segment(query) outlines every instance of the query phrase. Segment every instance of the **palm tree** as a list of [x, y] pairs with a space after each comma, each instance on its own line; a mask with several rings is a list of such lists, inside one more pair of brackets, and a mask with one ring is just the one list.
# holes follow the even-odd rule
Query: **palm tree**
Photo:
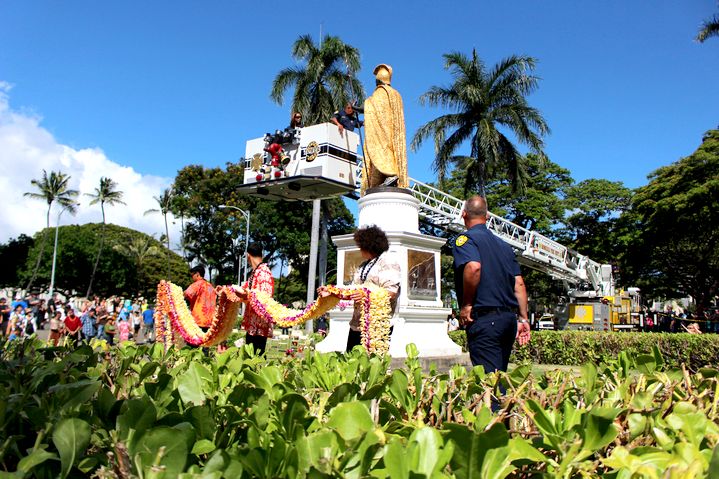
[[699, 32], [697, 35], [696, 40], [702, 43], [707, 39], [714, 36], [719, 36], [719, 15], [714, 15], [703, 23], [700, 28]]
[[160, 213], [163, 215], [165, 227], [165, 237], [167, 248], [166, 257], [167, 255], [167, 262], [166, 279], [169, 280], [170, 272], [170, 243], [169, 230], [167, 216], [170, 212], [173, 200], [172, 188], [166, 188], [159, 197], [154, 197], [155, 201], [158, 203], [159, 209], [150, 209], [144, 212], [145, 215], [153, 213]]
[[[445, 107], [455, 111], [437, 118], [420, 127], [412, 140], [411, 147], [415, 152], [430, 135], [434, 140], [436, 157], [434, 167], [442, 184], [451, 165], [464, 171], [465, 181], [465, 193], [475, 189], [480, 195], [485, 196], [485, 185], [489, 172], [505, 170], [515, 191], [521, 190], [523, 181], [523, 156], [502, 130], [510, 130], [519, 142], [526, 145], [543, 159], [543, 136], [549, 133], [549, 129], [540, 112], [528, 104], [526, 96], [536, 89], [539, 79], [532, 75], [536, 61], [532, 57], [511, 56], [503, 60], [488, 71], [474, 49], [470, 58], [459, 52], [444, 55], [446, 69], [450, 70], [454, 82], [448, 87], [433, 86], [420, 97], [420, 103], [424, 105]], [[465, 141], [470, 141], [471, 151], [470, 156], [456, 156], [455, 153]]]
[[137, 279], [136, 283], [137, 287], [136, 292], [139, 294], [141, 288], [144, 263], [149, 257], [161, 255], [160, 250], [157, 246], [152, 244], [152, 238], [144, 235], [131, 238], [128, 242], [115, 245], [113, 249], [121, 254], [128, 257], [135, 263]]
[[365, 93], [362, 84], [353, 76], [360, 68], [360, 55], [357, 49], [342, 42], [339, 37], [326, 36], [320, 42], [319, 47], [315, 45], [310, 35], [303, 35], [296, 40], [292, 47], [292, 56], [296, 61], [301, 62], [301, 66], [289, 67], [281, 70], [274, 79], [270, 98], [281, 106], [286, 90], [295, 85], [291, 109], [302, 113], [305, 123], [309, 125], [328, 121], [332, 114], [350, 101], [363, 101]]
[[100, 243], [87, 291], [85, 296], [89, 298], [92, 291], [92, 288], [102, 251], [104, 243], [106, 220], [104, 208], [105, 204], [112, 205], [121, 204], [125, 204], [122, 200], [123, 192], [116, 190], [117, 184], [112, 178], [101, 177], [99, 187], [95, 189], [95, 193], [86, 193], [91, 199], [90, 205], [100, 204], [102, 215], [102, 226], [100, 239]]
[[48, 207], [46, 217], [46, 228], [42, 236], [38, 257], [30, 279], [26, 287], [26, 291], [30, 289], [37, 276], [38, 270], [43, 256], [46, 239], [46, 234], [50, 226], [50, 214], [53, 202], [56, 202], [73, 214], [75, 213], [77, 205], [75, 199], [78, 195], [78, 191], [74, 190], [68, 189], [68, 184], [71, 177], [61, 172], [51, 171], [49, 175], [44, 169], [41, 180], [33, 179], [30, 183], [37, 188], [38, 192], [27, 192], [23, 194], [26, 197], [43, 200], [47, 202]]

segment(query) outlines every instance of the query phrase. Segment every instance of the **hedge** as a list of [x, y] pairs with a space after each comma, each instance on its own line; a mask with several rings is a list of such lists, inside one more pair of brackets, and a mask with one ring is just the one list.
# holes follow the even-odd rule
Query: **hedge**
[[[581, 365], [588, 362], [598, 363], [616, 359], [617, 355], [623, 351], [630, 355], [651, 354], [655, 345], [659, 349], [668, 368], [679, 368], [683, 363], [694, 371], [704, 367], [715, 367], [719, 365], [719, 335], [709, 334], [698, 335], [682, 333], [597, 332], [576, 331], [533, 331], [530, 343], [523, 347], [514, 347], [511, 362], [521, 362], [528, 361], [532, 363], [563, 365]], [[464, 331], [452, 331], [449, 336], [466, 351], [466, 336]]]

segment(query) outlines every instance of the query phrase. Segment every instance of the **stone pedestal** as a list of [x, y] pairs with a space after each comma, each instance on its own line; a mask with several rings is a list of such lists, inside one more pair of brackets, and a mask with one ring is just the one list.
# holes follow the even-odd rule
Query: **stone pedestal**
[[[408, 190], [388, 187], [370, 189], [367, 194], [358, 200], [359, 210], [359, 227], [376, 225], [386, 233], [389, 241], [389, 251], [400, 264], [403, 274], [389, 353], [393, 357], [406, 357], [406, 344], [415, 343], [421, 357], [440, 357], [455, 356], [459, 359], [463, 354], [460, 347], [451, 340], [447, 333], [447, 317], [451, 309], [444, 308], [441, 300], [440, 277], [441, 273], [440, 250], [446, 240], [419, 233], [418, 216], [419, 202]], [[351, 234], [332, 237], [338, 251], [337, 279], [340, 285], [350, 285], [355, 269], [363, 261]], [[330, 312], [331, 323], [328, 336], [315, 347], [319, 352], [344, 351], [346, 347], [349, 325], [353, 310], [351, 304], [345, 310], [337, 308]]]

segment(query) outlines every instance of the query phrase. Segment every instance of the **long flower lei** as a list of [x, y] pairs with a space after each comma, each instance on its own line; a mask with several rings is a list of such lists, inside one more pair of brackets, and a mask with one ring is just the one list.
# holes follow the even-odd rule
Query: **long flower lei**
[[[271, 324], [276, 324], [281, 327], [291, 327], [318, 318], [334, 307], [342, 300], [350, 300], [355, 293], [359, 292], [363, 295], [359, 303], [362, 344], [368, 351], [383, 354], [389, 351], [389, 327], [391, 311], [388, 292], [379, 286], [355, 286], [345, 287], [327, 286], [330, 296], [322, 297], [302, 310], [288, 308], [274, 300], [270, 295], [261, 291], [251, 290], [248, 293], [249, 306], [261, 317]], [[242, 301], [231, 286], [217, 287], [219, 303], [210, 327], [205, 333], [200, 329], [185, 302], [182, 288], [172, 283], [162, 280], [158, 286], [155, 319], [157, 341], [167, 345], [178, 344], [182, 341], [190, 345], [206, 347], [217, 345], [226, 339], [232, 331]]]
[[219, 303], [209, 329], [205, 332], [198, 326], [184, 300], [183, 291], [179, 286], [163, 280], [159, 282], [155, 315], [156, 332], [157, 340], [167, 345], [178, 342], [180, 338], [189, 345], [206, 347], [217, 345], [226, 339], [232, 331], [242, 302], [231, 287], [221, 286], [217, 288]]
[[281, 327], [291, 327], [312, 319], [318, 318], [337, 305], [340, 300], [349, 300], [355, 292], [359, 292], [364, 296], [360, 303], [360, 324], [362, 344], [368, 351], [383, 354], [389, 351], [389, 329], [391, 311], [389, 303], [389, 296], [386, 289], [369, 285], [354, 285], [349, 287], [329, 286], [325, 287], [332, 296], [322, 297], [302, 310], [288, 308], [274, 300], [269, 294], [259, 291], [250, 290], [249, 295], [249, 306], [261, 317], [272, 324], [276, 324]]

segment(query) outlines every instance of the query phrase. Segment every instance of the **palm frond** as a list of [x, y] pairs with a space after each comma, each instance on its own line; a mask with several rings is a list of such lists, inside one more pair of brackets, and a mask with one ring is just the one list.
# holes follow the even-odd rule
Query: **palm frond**
[[707, 21], [703, 22], [697, 35], [696, 40], [701, 43], [705, 42], [709, 37], [719, 36], [719, 15], [715, 15], [708, 19]]
[[273, 81], [270, 97], [273, 101], [279, 105], [282, 104], [284, 95], [287, 89], [294, 85], [296, 85], [300, 79], [304, 74], [304, 69], [297, 67], [289, 67], [280, 71]]

